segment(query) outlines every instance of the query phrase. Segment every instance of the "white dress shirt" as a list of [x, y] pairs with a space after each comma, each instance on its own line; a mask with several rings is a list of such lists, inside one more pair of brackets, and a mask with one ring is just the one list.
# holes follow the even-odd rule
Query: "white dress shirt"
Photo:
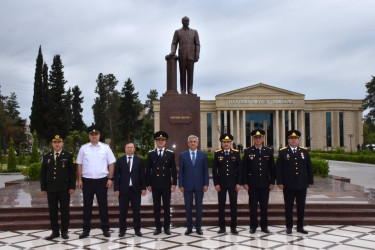
[[116, 160], [114, 155], [112, 151], [108, 145], [100, 142], [95, 146], [90, 143], [81, 146], [81, 147], [77, 157], [76, 164], [82, 164], [82, 177], [87, 178], [94, 179], [98, 179], [102, 178], [107, 177], [109, 172], [108, 169], [108, 165], [114, 163]]

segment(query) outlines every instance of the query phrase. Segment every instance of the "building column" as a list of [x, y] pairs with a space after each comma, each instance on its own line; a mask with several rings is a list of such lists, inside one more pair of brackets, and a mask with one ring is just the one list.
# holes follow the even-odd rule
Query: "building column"
[[222, 132], [226, 133], [227, 131], [227, 127], [228, 129], [227, 124], [227, 112], [228, 111], [224, 110], [224, 131]]
[[281, 125], [281, 146], [284, 147], [285, 147], [285, 126], [286, 128], [285, 123], [285, 110], [282, 110]]
[[267, 120], [264, 120], [263, 123], [263, 129], [265, 132], [264, 141], [264, 145], [267, 146], [268, 145], [267, 138]]
[[[254, 120], [250, 120], [250, 132], [254, 130]], [[252, 146], [254, 142], [253, 143], [253, 139], [254, 138], [250, 137], [250, 148]]]
[[288, 110], [288, 130], [291, 130], [292, 129], [292, 125], [291, 127], [292, 123], [291, 110]]
[[234, 130], [233, 123], [234, 125], [233, 120], [233, 110], [230, 110], [230, 127], [231, 131], [230, 132], [232, 136], [234, 134]]
[[301, 132], [301, 136], [300, 140], [301, 146], [305, 147], [306, 146], [306, 142], [305, 125], [305, 117], [304, 112], [305, 111], [301, 110], [300, 115], [300, 120], [301, 122], [299, 127], [300, 129], [299, 131]]
[[280, 137], [279, 128], [280, 130], [279, 119], [279, 112], [277, 109], [275, 112], [275, 137], [274, 135], [275, 139], [275, 145], [273, 145], [274, 147], [274, 151], [275, 153], [279, 151], [278, 150], [280, 143], [279, 141]]
[[241, 143], [245, 149], [246, 147], [246, 112], [244, 109], [242, 112], [242, 117], [243, 115], [242, 120], [242, 141]]
[[235, 140], [237, 145], [239, 144], [241, 140], [240, 139], [240, 121], [239, 117], [240, 115], [239, 110], [236, 110], [236, 138]]
[[297, 123], [298, 124], [297, 122], [298, 120], [297, 121], [298, 117], [297, 114], [297, 110], [294, 110], [294, 119], [295, 117], [294, 122], [294, 127], [297, 131], [298, 129]]
[[[219, 109], [217, 112], [217, 119], [218, 125], [217, 125], [218, 127], [216, 128], [219, 128], [218, 131], [218, 136], [217, 140], [218, 144], [218, 148], [220, 148], [221, 144], [220, 146], [220, 137], [221, 133], [220, 135], [221, 129], [221, 112]], [[220, 129], [220, 132], [219, 130]]]

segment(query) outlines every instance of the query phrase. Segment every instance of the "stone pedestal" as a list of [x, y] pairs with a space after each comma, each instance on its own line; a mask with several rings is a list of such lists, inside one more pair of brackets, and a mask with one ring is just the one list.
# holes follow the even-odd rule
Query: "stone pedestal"
[[167, 143], [167, 147], [175, 152], [176, 160], [176, 164], [179, 165], [179, 154], [183, 151], [188, 150], [187, 139], [189, 135], [197, 135], [200, 139], [200, 98], [195, 94], [179, 94], [167, 91], [160, 99], [160, 130], [167, 132], [169, 136]]
[[170, 94], [177, 94], [177, 62], [178, 58], [177, 56], [173, 56], [167, 55], [165, 58], [167, 62], [167, 93]]

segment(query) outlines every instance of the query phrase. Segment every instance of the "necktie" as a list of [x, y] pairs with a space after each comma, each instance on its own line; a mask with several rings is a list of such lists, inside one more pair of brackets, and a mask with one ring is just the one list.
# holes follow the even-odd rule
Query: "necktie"
[[225, 151], [225, 155], [229, 155], [229, 152], [227, 151]]
[[296, 152], [296, 149], [293, 149], [293, 154], [297, 153]]
[[57, 153], [55, 154], [56, 158], [55, 156], [55, 161], [56, 161], [59, 155], [59, 153]]
[[164, 150], [159, 150], [159, 158], [163, 157], [162, 156], [162, 151]]
[[259, 152], [260, 155], [261, 153], [261, 148], [258, 148]]
[[130, 171], [131, 162], [131, 158], [133, 157], [128, 157], [128, 162], [127, 163], [129, 171]]
[[192, 152], [192, 162], [194, 167], [196, 158], [195, 156], [195, 152]]

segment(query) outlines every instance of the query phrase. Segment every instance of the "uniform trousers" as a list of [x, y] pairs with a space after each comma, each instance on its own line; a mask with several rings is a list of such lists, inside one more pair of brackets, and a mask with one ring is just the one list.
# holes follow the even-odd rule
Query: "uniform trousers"
[[250, 228], [256, 229], [258, 226], [258, 218], [257, 211], [258, 203], [260, 204], [260, 208], [261, 220], [260, 224], [262, 229], [266, 229], [268, 226], [268, 211], [269, 193], [269, 189], [268, 187], [262, 188], [255, 188], [249, 187], [248, 193], [249, 195], [250, 217]]
[[162, 189], [153, 188], [152, 191], [153, 202], [154, 208], [154, 212], [155, 226], [157, 229], [161, 229], [162, 225], [160, 221], [161, 202], [161, 198], [163, 202], [164, 216], [164, 229], [169, 229], [170, 227], [170, 210], [171, 194], [171, 190], [170, 188], [166, 188]]
[[69, 212], [70, 196], [68, 191], [63, 191], [61, 192], [47, 192], [48, 205], [49, 209], [50, 222], [53, 233], [58, 234], [59, 234], [58, 212], [58, 203], [60, 203], [61, 223], [61, 232], [65, 234], [68, 230], [69, 224]]
[[230, 203], [231, 225], [231, 228], [235, 229], [237, 225], [237, 197], [238, 193], [235, 191], [235, 187], [230, 187], [232, 188], [220, 188], [222, 189], [218, 192], [219, 208], [219, 224], [220, 228], [225, 228], [225, 215], [226, 195], [228, 191]]
[[193, 198], [193, 194], [195, 197], [196, 215], [196, 219], [195, 228], [197, 229], [201, 229], [202, 223], [202, 212], [203, 204], [202, 206], [204, 193], [203, 188], [199, 190], [188, 191], [184, 191], [185, 206], [185, 210], [187, 222], [187, 229], [192, 229], [194, 225], [193, 224], [192, 218]]
[[284, 196], [285, 209], [286, 227], [288, 228], [292, 228], [293, 226], [293, 212], [294, 200], [296, 201], [297, 209], [297, 228], [303, 228], [304, 213], [307, 189], [305, 189], [293, 190], [284, 188], [283, 190]]
[[[187, 90], [192, 90], [193, 86], [193, 79], [194, 65], [194, 61], [188, 60], [181, 60], [180, 58], [179, 62], [180, 74], [180, 80], [181, 92], [185, 91], [187, 87]], [[187, 81], [186, 78], [186, 71], [187, 73]]]
[[133, 220], [134, 230], [135, 232], [140, 231], [141, 225], [140, 226], [141, 217], [140, 219], [141, 197], [141, 192], [137, 191], [131, 187], [129, 187], [127, 192], [124, 192], [124, 193], [120, 191], [119, 200], [119, 205], [120, 213], [119, 218], [120, 228], [120, 232], [125, 232], [127, 229], [126, 221], [128, 213], [129, 203], [130, 201], [133, 213]]
[[92, 210], [94, 195], [96, 195], [97, 200], [99, 208], [99, 212], [101, 224], [101, 228], [104, 232], [109, 230], [109, 218], [108, 213], [107, 192], [108, 188], [106, 187], [108, 179], [107, 177], [98, 179], [82, 178], [83, 190], [82, 189], [83, 195], [84, 208], [83, 217], [83, 223], [84, 221], [83, 231], [90, 232], [91, 228], [91, 224]]

